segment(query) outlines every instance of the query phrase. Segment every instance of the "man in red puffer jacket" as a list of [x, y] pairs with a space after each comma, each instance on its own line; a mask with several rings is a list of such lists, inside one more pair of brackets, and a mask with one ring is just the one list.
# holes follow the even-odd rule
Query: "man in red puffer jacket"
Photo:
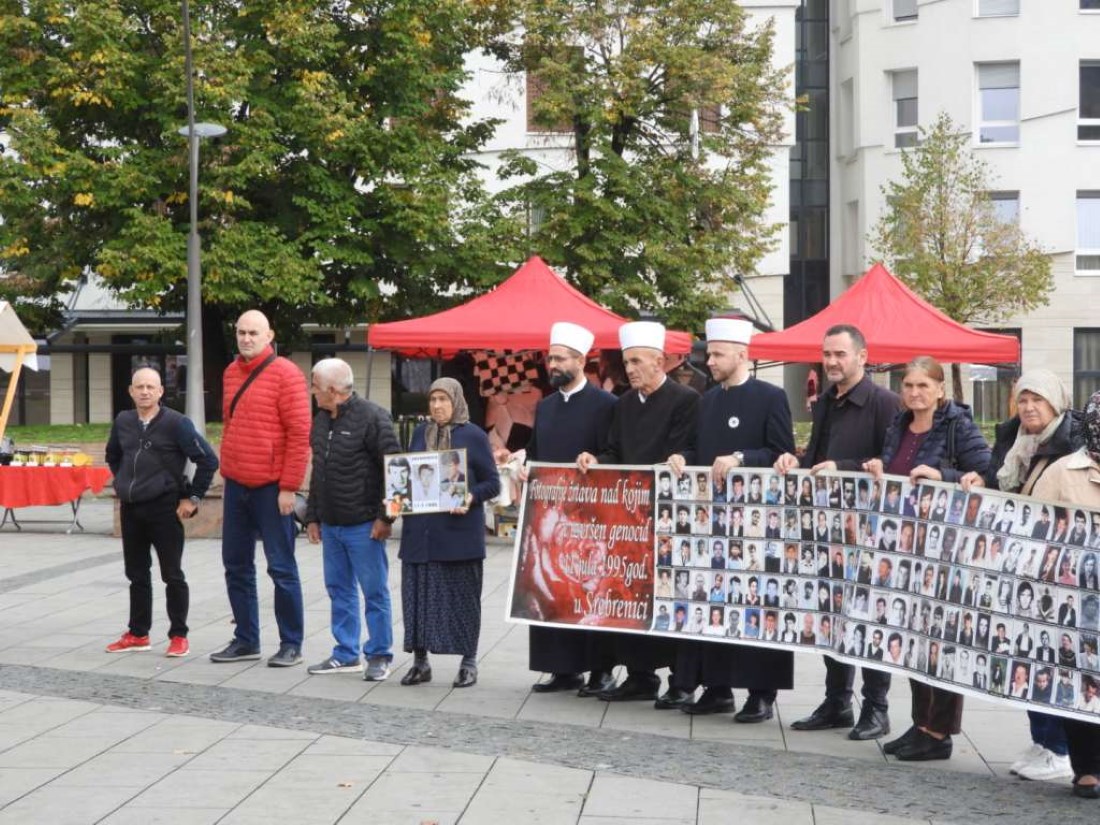
[[235, 637], [225, 648], [210, 655], [213, 663], [260, 659], [259, 616], [256, 582], [255, 538], [261, 536], [269, 572], [275, 586], [274, 605], [280, 640], [279, 650], [267, 660], [270, 667], [285, 667], [300, 664], [304, 621], [303, 599], [294, 549], [293, 511], [296, 493], [303, 483], [309, 455], [310, 408], [305, 376], [290, 360], [275, 355], [272, 345], [274, 334], [265, 315], [256, 310], [247, 311], [237, 320], [236, 337], [239, 354], [223, 375], [223, 434], [220, 465], [225, 482], [222, 551], [228, 595], [235, 621]]

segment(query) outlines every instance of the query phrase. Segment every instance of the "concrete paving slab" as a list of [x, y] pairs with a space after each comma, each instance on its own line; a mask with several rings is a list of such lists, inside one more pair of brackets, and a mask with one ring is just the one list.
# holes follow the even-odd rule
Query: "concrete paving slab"
[[815, 825], [812, 805], [808, 803], [790, 802], [771, 798], [757, 797], [734, 792], [705, 789], [700, 789], [698, 825], [728, 825], [731, 821], [747, 822], [757, 825]]
[[699, 789], [690, 785], [645, 781], [597, 771], [583, 809], [583, 817], [604, 817], [638, 821], [651, 819], [694, 822], [696, 818]]
[[185, 766], [163, 778], [145, 789], [129, 803], [135, 807], [172, 808], [205, 807], [233, 808], [270, 778], [272, 772], [262, 769], [228, 771], [223, 769], [212, 770], [192, 768]]
[[64, 768], [43, 768], [14, 767], [10, 768], [0, 768], [0, 806], [5, 806], [25, 795], [37, 788], [48, 783], [63, 772]]
[[26, 825], [30, 823], [48, 823], [52, 825], [93, 825], [123, 805], [143, 791], [142, 786], [105, 786], [58, 790], [47, 784], [0, 809], [0, 825]]
[[495, 762], [469, 804], [462, 818], [462, 823], [484, 823], [494, 825], [504, 822], [538, 823], [544, 825], [573, 825], [581, 813], [591, 782], [591, 772], [575, 769], [540, 765], [521, 760], [501, 759]]

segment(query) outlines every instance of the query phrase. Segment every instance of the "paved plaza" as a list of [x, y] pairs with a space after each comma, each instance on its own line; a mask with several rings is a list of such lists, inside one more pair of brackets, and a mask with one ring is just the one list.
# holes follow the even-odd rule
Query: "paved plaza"
[[[179, 823], [183, 825], [266, 823], [432, 823], [552, 825], [711, 825], [732, 822], [791, 825], [929, 823], [1093, 822], [1100, 816], [1097, 804], [1072, 797], [1067, 783], [1027, 783], [1008, 775], [1008, 763], [1028, 742], [1025, 713], [970, 699], [951, 761], [902, 766], [885, 757], [878, 742], [849, 742], [842, 731], [792, 733], [787, 724], [813, 708], [822, 696], [823, 668], [815, 654], [796, 659], [796, 690], [781, 694], [776, 720], [760, 725], [735, 725], [728, 715], [701, 717], [652, 709], [650, 703], [610, 704], [563, 694], [532, 695], [527, 664], [527, 629], [504, 622], [511, 547], [492, 544], [486, 566], [479, 685], [463, 691], [451, 688], [458, 657], [433, 657], [434, 682], [409, 688], [398, 684], [412, 657], [397, 650], [394, 673], [386, 683], [366, 683], [359, 674], [308, 676], [304, 666], [277, 670], [259, 662], [215, 665], [205, 656], [231, 639], [232, 629], [217, 540], [191, 540], [183, 562], [191, 587], [191, 656], [167, 660], [162, 588], [156, 592], [152, 651], [111, 655], [102, 649], [126, 628], [127, 596], [119, 540], [110, 536], [111, 510], [107, 500], [87, 502], [81, 515], [88, 532], [67, 536], [55, 525], [26, 524], [24, 533], [0, 530], [0, 823]], [[300, 540], [298, 554], [306, 602], [305, 663], [320, 661], [332, 651], [319, 548]], [[261, 573], [260, 587], [265, 656], [276, 650], [270, 581]], [[891, 716], [896, 734], [908, 727], [909, 687], [904, 679], [894, 679]], [[400, 648], [399, 564], [391, 541], [391, 576]], [[19, 511], [22, 518], [57, 517], [61, 509]]]

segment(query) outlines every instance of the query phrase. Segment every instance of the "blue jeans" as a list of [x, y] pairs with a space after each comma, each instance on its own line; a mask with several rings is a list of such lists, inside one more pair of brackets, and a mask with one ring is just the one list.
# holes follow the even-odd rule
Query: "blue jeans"
[[1050, 751], [1060, 756], [1065, 756], [1068, 752], [1067, 740], [1062, 718], [1057, 716], [1028, 710], [1032, 741], [1041, 745]]
[[392, 659], [392, 617], [390, 593], [388, 586], [388, 561], [384, 542], [371, 537], [373, 520], [356, 525], [344, 526], [321, 524], [324, 581], [331, 601], [331, 629], [336, 642], [332, 656], [342, 662], [351, 663], [359, 660], [360, 637], [359, 588], [364, 596], [364, 614], [368, 637], [361, 647], [366, 657]]
[[259, 648], [260, 644], [255, 558], [256, 537], [261, 538], [267, 562], [267, 571], [275, 586], [274, 607], [281, 643], [302, 647], [304, 616], [303, 598], [294, 550], [295, 534], [292, 515], [282, 516], [278, 510], [278, 485], [274, 483], [257, 488], [249, 488], [226, 478], [224, 492], [222, 555], [229, 600], [235, 621], [235, 639], [253, 648]]

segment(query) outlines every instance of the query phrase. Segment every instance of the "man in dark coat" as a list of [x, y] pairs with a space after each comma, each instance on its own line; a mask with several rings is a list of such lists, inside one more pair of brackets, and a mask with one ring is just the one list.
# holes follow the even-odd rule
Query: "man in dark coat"
[[[607, 445], [598, 455], [586, 450], [577, 456], [577, 466], [583, 473], [597, 464], [655, 464], [664, 461], [668, 455], [686, 450], [694, 424], [700, 395], [692, 389], [667, 378], [664, 369], [665, 328], [654, 322], [629, 322], [620, 328], [619, 335], [625, 369], [631, 388], [619, 398], [614, 407]], [[674, 665], [675, 651], [671, 640], [627, 634], [612, 634], [618, 659], [627, 665], [628, 677], [621, 685], [601, 692], [599, 698], [608, 701], [656, 699], [660, 684], [656, 669]]]
[[[898, 396], [887, 389], [874, 384], [865, 371], [867, 348], [863, 334], [853, 325], [836, 325], [827, 330], [823, 342], [823, 361], [827, 377], [833, 383], [814, 408], [810, 443], [801, 461], [791, 453], [783, 454], [775, 464], [775, 469], [783, 473], [801, 466], [816, 471], [859, 470], [865, 461], [882, 454], [885, 435], [900, 406]], [[809, 716], [791, 723], [794, 730], [814, 730], [852, 726], [854, 720], [851, 705], [855, 668], [826, 656], [826, 700]], [[849, 733], [849, 738], [857, 740], [877, 738], [889, 732], [888, 704], [889, 674], [871, 669], [863, 669], [863, 705], [859, 721]]]
[[[383, 457], [401, 452], [389, 413], [377, 404], [355, 394], [351, 365], [342, 359], [330, 358], [319, 361], [311, 370], [311, 390], [318, 407], [311, 429], [312, 469], [305, 522], [310, 543], [321, 543], [325, 585], [331, 601], [330, 624], [335, 644], [328, 658], [307, 668], [311, 676], [364, 671], [361, 655], [366, 659], [364, 679], [381, 682], [388, 677], [392, 660], [392, 616], [386, 545], [393, 521], [384, 511]], [[361, 640], [362, 624], [366, 624], [367, 640]], [[363, 599], [361, 623], [359, 592]], [[427, 476], [418, 472], [418, 484]]]
[[[144, 366], [133, 373], [129, 392], [136, 408], [120, 413], [112, 427], [104, 456], [114, 476], [114, 487], [120, 502], [120, 518], [125, 572], [129, 582], [129, 630], [105, 648], [109, 653], [150, 650], [149, 632], [152, 622], [151, 548], [156, 551], [162, 580], [165, 584], [169, 643], [165, 656], [180, 657], [189, 654], [188, 629], [189, 589], [182, 567], [184, 530], [181, 519], [193, 517], [208, 489], [219, 462], [211, 446], [197, 433], [192, 420], [160, 404], [164, 389], [159, 372]], [[194, 479], [188, 483], [183, 470], [188, 459], [195, 463]]]
[[[546, 363], [549, 382], [557, 391], [543, 399], [537, 406], [532, 433], [526, 451], [528, 461], [572, 462], [581, 451], [600, 452], [606, 444], [615, 398], [612, 394], [589, 383], [584, 372], [585, 360], [594, 340], [593, 334], [583, 327], [569, 322], [559, 322], [552, 325]], [[563, 629], [532, 625], [529, 631], [529, 666], [532, 671], [551, 674], [549, 681], [535, 683], [531, 690], [537, 694], [579, 689], [581, 696], [593, 695], [614, 686], [613, 661], [608, 658], [603, 634], [591, 630]], [[583, 674], [590, 671], [588, 682], [584, 683]]]
[[[794, 450], [791, 414], [784, 390], [750, 376], [747, 346], [753, 331], [749, 321], [719, 318], [707, 321], [707, 364], [717, 384], [702, 398], [688, 449], [667, 459], [674, 472], [682, 473], [686, 464], [710, 466], [713, 479], [724, 479], [736, 467], [768, 467], [782, 454]], [[732, 686], [748, 687], [750, 698], [734, 720], [746, 723], [762, 722], [772, 717], [777, 690], [793, 687], [793, 654], [785, 651], [735, 645], [685, 641], [677, 643], [677, 664], [667, 707], [680, 706], [685, 713], [708, 714], [734, 710]], [[693, 703], [689, 702], [699, 684], [706, 686], [701, 698]]]

